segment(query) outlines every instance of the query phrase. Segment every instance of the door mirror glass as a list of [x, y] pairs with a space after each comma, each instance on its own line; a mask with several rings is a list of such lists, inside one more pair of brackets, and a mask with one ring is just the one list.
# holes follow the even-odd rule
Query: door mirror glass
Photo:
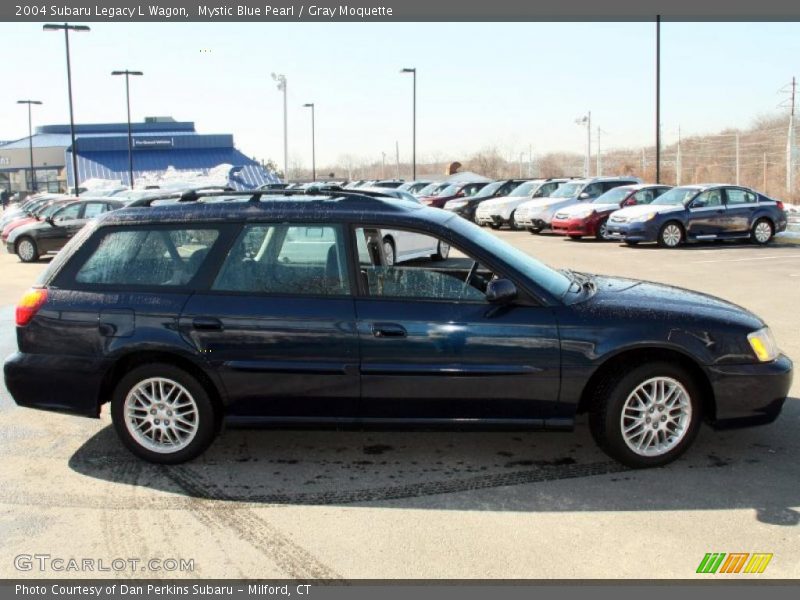
[[497, 279], [489, 282], [486, 289], [486, 297], [487, 301], [493, 304], [506, 304], [511, 302], [517, 297], [518, 293], [515, 284], [507, 279]]

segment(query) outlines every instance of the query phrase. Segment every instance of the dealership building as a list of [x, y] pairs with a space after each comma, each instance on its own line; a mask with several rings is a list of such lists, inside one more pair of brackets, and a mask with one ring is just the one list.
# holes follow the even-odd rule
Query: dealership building
[[[69, 125], [48, 125], [37, 127], [34, 136], [0, 144], [0, 187], [12, 192], [33, 189], [30, 149], [32, 141], [36, 188], [42, 191], [58, 191], [72, 188], [74, 180], [72, 153], [76, 153], [79, 184], [90, 179], [112, 180], [129, 186], [128, 123], [107, 124], [75, 124], [75, 150], [72, 145]], [[169, 117], [147, 117], [144, 122], [132, 123], [132, 151], [134, 182], [138, 187], [144, 181], [156, 181], [167, 173], [173, 180], [185, 173], [188, 178], [203, 175], [221, 165], [230, 165], [229, 184], [237, 189], [251, 189], [267, 183], [279, 182], [277, 176], [236, 148], [231, 134], [198, 134], [193, 122], [179, 122]]]

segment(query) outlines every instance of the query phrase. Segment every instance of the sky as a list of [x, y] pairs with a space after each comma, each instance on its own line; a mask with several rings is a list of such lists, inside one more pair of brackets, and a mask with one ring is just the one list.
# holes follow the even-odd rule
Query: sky
[[[651, 23], [165, 23], [90, 23], [92, 32], [71, 35], [75, 122], [125, 122], [124, 78], [109, 76], [112, 69], [142, 70], [145, 76], [131, 79], [132, 120], [158, 115], [193, 121], [200, 133], [232, 133], [237, 147], [250, 156], [283, 164], [283, 99], [269, 73], [285, 73], [288, 83], [289, 162], [308, 168], [311, 161], [311, 117], [303, 103], [315, 102], [317, 166], [339, 162], [348, 156], [357, 161], [380, 160], [383, 151], [391, 163], [398, 141], [402, 161], [411, 160], [412, 78], [399, 72], [404, 66], [417, 68], [417, 160], [463, 160], [480, 149], [494, 147], [513, 160], [531, 147], [534, 155], [552, 151], [585, 152], [586, 130], [574, 121], [591, 110], [594, 128], [601, 127], [603, 148], [654, 144], [655, 62], [655, 24]], [[800, 23], [662, 23], [662, 130], [665, 142], [675, 141], [679, 126], [683, 134], [712, 133], [728, 127], [747, 127], [757, 116], [776, 113], [785, 96], [778, 92], [799, 72]], [[42, 31], [40, 23], [1, 23], [0, 33], [5, 49], [0, 87], [0, 141], [27, 136], [27, 111], [16, 99], [37, 99], [45, 104], [34, 108], [34, 124], [69, 123], [63, 34]]]

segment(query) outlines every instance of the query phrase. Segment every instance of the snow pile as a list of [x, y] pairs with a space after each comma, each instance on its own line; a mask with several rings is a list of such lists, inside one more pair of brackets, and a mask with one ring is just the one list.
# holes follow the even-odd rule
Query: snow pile
[[200, 170], [195, 171], [185, 170], [177, 170], [171, 165], [164, 171], [145, 172], [138, 174], [135, 183], [135, 189], [144, 189], [150, 187], [157, 187], [161, 189], [180, 188], [217, 187], [226, 187], [229, 183], [229, 176], [234, 165], [228, 164], [221, 164], [206, 171]]

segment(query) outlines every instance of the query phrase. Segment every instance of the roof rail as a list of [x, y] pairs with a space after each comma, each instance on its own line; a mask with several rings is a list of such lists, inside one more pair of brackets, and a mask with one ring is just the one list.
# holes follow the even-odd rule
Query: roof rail
[[250, 190], [246, 191], [240, 191], [224, 189], [211, 190], [205, 189], [188, 190], [181, 192], [167, 193], [140, 199], [130, 203], [126, 207], [150, 207], [153, 202], [164, 200], [174, 200], [178, 203], [187, 203], [200, 202], [203, 198], [224, 196], [231, 200], [238, 198], [249, 197], [248, 202], [257, 203], [261, 201], [262, 196], [277, 197], [310, 196], [314, 197], [343, 198], [358, 200], [371, 200], [383, 198], [396, 199], [391, 195], [371, 190], [367, 191], [345, 190], [337, 186], [323, 186], [306, 189]]

